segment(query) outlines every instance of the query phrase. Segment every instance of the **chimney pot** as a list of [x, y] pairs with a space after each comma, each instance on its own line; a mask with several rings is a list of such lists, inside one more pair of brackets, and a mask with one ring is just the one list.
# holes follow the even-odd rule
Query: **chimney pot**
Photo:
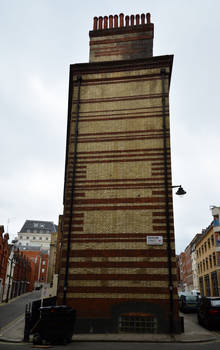
[[136, 16], [136, 25], [139, 25], [140, 17], [138, 13]]
[[131, 15], [131, 26], [134, 26], [134, 15]]
[[111, 14], [109, 17], [109, 28], [113, 28], [113, 17]]
[[151, 23], [150, 14], [151, 13], [147, 13], [146, 16], [147, 20], [147, 24], [150, 24]]
[[141, 24], [144, 25], [145, 23], [145, 14], [141, 14]]
[[124, 27], [124, 14], [122, 13], [119, 15], [120, 19], [120, 27]]
[[98, 18], [96, 17], [94, 17], [93, 22], [93, 30], [97, 30], [97, 26]]
[[104, 29], [107, 29], [108, 27], [108, 17], [106, 16], [104, 16]]
[[129, 25], [129, 17], [128, 14], [125, 18], [125, 24], [127, 28]]
[[114, 15], [114, 28], [117, 28], [118, 26], [118, 16], [116, 15]]
[[103, 21], [103, 17], [101, 15], [98, 20], [98, 29], [101, 30], [102, 28]]

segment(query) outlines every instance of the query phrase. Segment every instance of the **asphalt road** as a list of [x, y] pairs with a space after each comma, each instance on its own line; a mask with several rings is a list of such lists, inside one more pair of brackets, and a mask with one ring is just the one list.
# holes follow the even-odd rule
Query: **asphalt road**
[[[63, 346], [65, 345], [58, 346], [58, 345], [47, 347], [56, 350], [104, 350], [102, 349], [109, 350], [219, 350], [220, 344], [220, 338], [219, 341], [207, 343], [195, 343], [197, 344], [189, 343], [171, 343], [173, 344], [167, 343], [130, 343], [122, 342], [124, 343], [114, 342], [88, 342], [73, 343]], [[16, 344], [0, 343], [0, 350], [22, 350], [33, 349], [33, 344]]]
[[[25, 305], [30, 302], [32, 301], [40, 298], [40, 293], [39, 291], [35, 291], [31, 293], [27, 293], [23, 295], [18, 298], [16, 298], [12, 301], [7, 302], [9, 303], [4, 303], [0, 304], [0, 328], [4, 327], [4, 326], [13, 321], [18, 317], [23, 314], [25, 313]], [[1, 345], [0, 348], [1, 350]]]

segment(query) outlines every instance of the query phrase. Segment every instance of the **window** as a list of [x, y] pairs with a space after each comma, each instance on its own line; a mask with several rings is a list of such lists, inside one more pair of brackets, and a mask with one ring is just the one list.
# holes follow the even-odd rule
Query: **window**
[[27, 233], [30, 233], [32, 231], [29, 229], [27, 229]]
[[211, 269], [212, 267], [212, 257], [213, 256], [209, 255], [209, 263]]
[[42, 264], [43, 265], [47, 264], [46, 263], [43, 259]]
[[34, 223], [34, 228], [38, 228], [38, 223]]
[[208, 263], [208, 258], [206, 258], [206, 268], [208, 269], [209, 268]]
[[48, 237], [46, 237], [46, 240], [48, 240]]
[[40, 240], [42, 240], [42, 237], [39, 237]]
[[152, 315], [142, 314], [144, 315], [139, 315], [135, 314], [133, 317], [132, 313], [127, 315], [121, 315], [119, 319], [119, 331], [121, 332], [136, 333], [156, 333], [157, 329], [157, 325], [156, 318]]
[[215, 271], [213, 272], [212, 272], [211, 276], [212, 284], [213, 292], [213, 296], [219, 296], [218, 283], [217, 272]]
[[45, 271], [44, 267], [43, 269], [42, 267], [42, 273], [46, 272]]
[[205, 271], [205, 260], [203, 260], [203, 271]]
[[27, 236], [26, 239], [29, 240], [29, 236]]
[[206, 296], [210, 296], [210, 284], [209, 275], [205, 275], [205, 282], [206, 292]]
[[202, 244], [202, 254], [204, 254], [204, 246]]
[[213, 265], [216, 266], [216, 256], [214, 251], [213, 254]]
[[27, 242], [26, 245], [27, 246], [30, 244]]
[[214, 215], [213, 220], [214, 218], [213, 222], [213, 226], [218, 226], [219, 224], [219, 216], [218, 215]]
[[37, 239], [35, 238], [37, 237], [33, 236], [33, 240]]
[[23, 239], [23, 236], [20, 236], [20, 239]]
[[208, 247], [210, 250], [210, 238], [208, 238]]
[[207, 250], [207, 243], [205, 241], [204, 245], [205, 253]]

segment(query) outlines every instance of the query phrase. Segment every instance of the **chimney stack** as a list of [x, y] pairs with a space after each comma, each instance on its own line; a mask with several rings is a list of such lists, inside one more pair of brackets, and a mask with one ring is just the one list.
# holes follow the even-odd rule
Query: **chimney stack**
[[120, 15], [114, 15], [94, 17], [93, 22], [93, 31], [90, 31], [90, 62], [112, 61], [119, 60], [125, 60], [143, 58], [152, 57], [153, 53], [153, 46], [154, 26], [151, 22], [150, 13], [144, 14], [129, 15], [124, 16], [121, 12]]

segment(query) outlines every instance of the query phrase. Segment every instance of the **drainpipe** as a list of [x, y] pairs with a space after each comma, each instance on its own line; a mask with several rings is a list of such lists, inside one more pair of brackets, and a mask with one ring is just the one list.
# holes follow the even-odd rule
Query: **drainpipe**
[[168, 180], [167, 157], [167, 137], [166, 132], [167, 134], [166, 123], [166, 96], [165, 85], [166, 71], [165, 69], [161, 69], [162, 91], [162, 103], [163, 125], [163, 138], [164, 160], [164, 176], [165, 198], [165, 202], [166, 224], [167, 245], [168, 263], [168, 269], [169, 287], [170, 307], [169, 324], [169, 328], [170, 334], [172, 334], [174, 329], [174, 324], [173, 313], [174, 309], [173, 292], [173, 287], [172, 264], [172, 256], [171, 245], [170, 228], [170, 224], [169, 201], [169, 185]]
[[80, 92], [82, 79], [81, 76], [77, 76], [77, 92], [76, 113], [75, 129], [74, 140], [74, 152], [73, 161], [72, 180], [71, 189], [70, 208], [69, 227], [68, 232], [67, 249], [66, 264], [65, 273], [64, 284], [63, 305], [66, 305], [66, 300], [68, 284], [69, 262], [70, 257], [71, 241], [72, 222], [73, 220], [73, 203], [75, 187], [75, 178], [76, 168], [77, 154], [78, 132], [79, 113], [80, 105]]

